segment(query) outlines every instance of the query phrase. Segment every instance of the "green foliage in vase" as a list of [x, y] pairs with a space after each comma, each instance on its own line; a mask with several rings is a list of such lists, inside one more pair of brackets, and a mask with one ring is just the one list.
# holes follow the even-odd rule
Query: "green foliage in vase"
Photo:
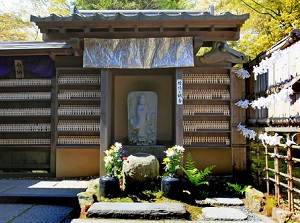
[[203, 171], [198, 169], [197, 168], [191, 154], [189, 152], [187, 155], [187, 159], [184, 167], [182, 166], [181, 165], [181, 169], [186, 175], [186, 176], [191, 183], [195, 186], [199, 186], [204, 184], [208, 185], [209, 183], [204, 179], [213, 172], [211, 172], [215, 165], [206, 167]]

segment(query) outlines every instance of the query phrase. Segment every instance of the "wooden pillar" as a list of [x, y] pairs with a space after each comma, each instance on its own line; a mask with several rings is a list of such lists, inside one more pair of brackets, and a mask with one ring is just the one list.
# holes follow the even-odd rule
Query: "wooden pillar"
[[183, 76], [182, 74], [183, 72], [181, 68], [177, 68], [176, 70], [175, 81], [175, 88], [176, 86], [175, 93], [175, 118], [174, 116], [175, 120], [174, 122], [175, 124], [175, 144], [178, 145], [183, 145]]
[[[293, 171], [292, 162], [293, 164], [292, 157], [292, 150], [291, 146], [287, 146], [287, 165], [288, 183], [288, 201], [289, 211], [294, 212], [294, 200], [293, 183]], [[287, 139], [291, 138], [290, 137], [288, 133], [287, 135]]]
[[260, 148], [258, 140], [256, 143], [256, 151], [257, 165], [257, 169], [258, 183], [260, 187], [261, 185], [261, 170], [260, 155]]
[[104, 151], [109, 148], [111, 144], [112, 124], [112, 75], [109, 69], [102, 69], [101, 72], [101, 106], [100, 127], [100, 168], [99, 173], [100, 171], [100, 176], [102, 176], [106, 174], [106, 172], [103, 160], [104, 155]]
[[57, 80], [56, 78], [57, 74], [56, 74], [52, 76], [51, 83], [52, 83], [51, 88], [51, 115], [52, 113], [51, 122], [51, 140], [50, 159], [50, 174], [56, 175], [56, 157], [57, 133], [56, 129], [57, 123]]
[[265, 173], [267, 192], [268, 196], [270, 193], [270, 183], [269, 174], [269, 170], [268, 155], [268, 148], [266, 144], [265, 146], [265, 165], [266, 163], [265, 168]]
[[275, 153], [274, 162], [275, 178], [276, 183], [275, 184], [275, 194], [277, 198], [277, 203], [279, 206], [280, 202], [280, 183], [279, 166], [279, 158], [277, 157], [278, 151], [278, 147], [277, 144], [274, 148], [274, 155]]

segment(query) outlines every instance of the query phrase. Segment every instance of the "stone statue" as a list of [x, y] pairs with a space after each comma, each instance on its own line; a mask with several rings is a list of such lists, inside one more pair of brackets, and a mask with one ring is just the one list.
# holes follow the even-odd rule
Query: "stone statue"
[[157, 96], [155, 92], [147, 91], [143, 91], [139, 92], [131, 92], [128, 96], [128, 137], [130, 145], [156, 145], [157, 119]]

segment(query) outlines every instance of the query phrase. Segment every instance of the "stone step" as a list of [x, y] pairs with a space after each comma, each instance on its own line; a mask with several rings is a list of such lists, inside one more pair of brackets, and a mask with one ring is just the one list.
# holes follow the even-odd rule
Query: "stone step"
[[244, 205], [243, 201], [241, 199], [234, 197], [216, 197], [214, 198], [207, 198], [204, 200], [196, 200], [196, 203], [199, 204], [207, 204], [213, 206], [240, 206]]
[[[119, 223], [139, 223], [143, 222], [152, 223], [179, 223], [186, 222], [195, 223], [199, 223], [196, 221], [192, 221], [174, 220], [155, 220], [137, 219], [116, 219], [96, 219], [92, 218], [90, 219], [74, 219], [70, 222], [73, 223]], [[237, 222], [232, 222], [235, 223], [239, 223]], [[246, 223], [248, 222], [244, 222], [242, 223]]]
[[86, 216], [88, 218], [112, 218], [135, 219], [168, 219], [172, 218], [179, 219], [188, 219], [188, 214], [186, 210], [185, 206], [179, 203], [142, 203], [120, 202], [95, 202], [88, 210]]
[[[207, 223], [211, 222], [216, 223], [257, 223], [264, 223], [264, 221], [254, 221], [256, 222], [250, 221], [212, 221], [200, 220], [196, 221], [180, 220], [172, 219], [174, 220], [148, 220], [142, 219], [144, 220], [138, 219], [134, 220], [122, 219], [74, 219], [70, 222], [73, 223], [119, 223], [117, 222], [124, 223], [139, 223], [143, 222], [152, 223], [180, 223], [184, 222], [191, 223]], [[271, 222], [274, 223], [276, 222]]]
[[223, 207], [206, 207], [202, 209], [202, 214], [205, 220], [216, 221], [242, 221], [247, 219], [247, 215], [246, 215], [240, 210], [235, 208]]

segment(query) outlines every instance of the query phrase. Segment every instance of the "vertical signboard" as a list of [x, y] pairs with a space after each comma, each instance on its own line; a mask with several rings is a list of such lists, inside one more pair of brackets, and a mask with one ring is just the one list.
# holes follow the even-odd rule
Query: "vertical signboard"
[[177, 99], [177, 105], [182, 105], [183, 103], [183, 86], [182, 79], [177, 79], [177, 83], [176, 87], [177, 89], [177, 93], [176, 91], [177, 95], [176, 97]]

